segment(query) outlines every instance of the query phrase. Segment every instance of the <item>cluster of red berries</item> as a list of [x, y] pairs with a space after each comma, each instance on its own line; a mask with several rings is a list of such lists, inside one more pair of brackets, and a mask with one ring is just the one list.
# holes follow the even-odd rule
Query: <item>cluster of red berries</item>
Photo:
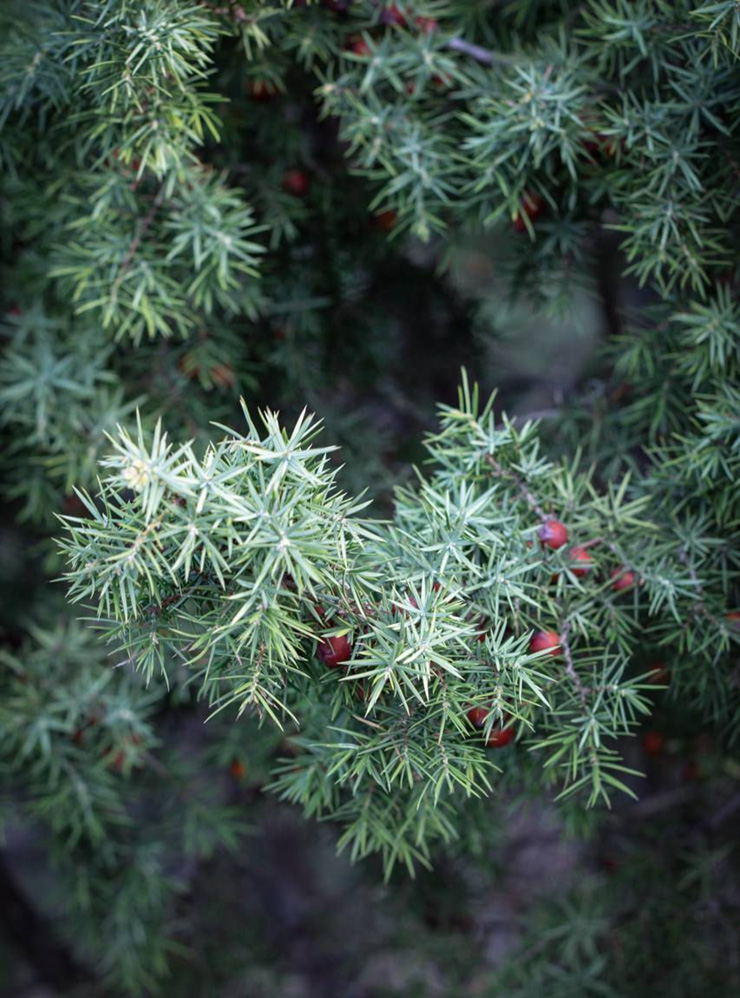
[[[547, 518], [538, 531], [538, 537], [542, 546], [557, 551], [568, 543], [568, 531], [564, 524], [554, 518]], [[532, 653], [547, 651], [555, 657], [561, 650], [560, 636], [555, 632], [550, 630], [541, 630], [534, 633], [529, 646]], [[593, 560], [587, 549], [582, 546], [572, 546], [566, 555], [571, 564], [571, 573], [577, 577], [585, 577], [593, 569]], [[614, 592], [621, 592], [633, 587], [637, 580], [634, 572], [623, 568], [615, 568], [609, 574], [613, 580], [611, 587]], [[550, 578], [554, 582], [558, 577], [557, 573]]]
[[[335, 635], [322, 638], [318, 645], [317, 656], [327, 668], [338, 668], [350, 660], [352, 655], [352, 645], [346, 635]], [[568, 541], [568, 531], [564, 524], [554, 518], [547, 518], [539, 529], [538, 537], [542, 546], [555, 550], [562, 548]], [[531, 653], [547, 652], [550, 656], [558, 656], [562, 651], [561, 636], [554, 630], [537, 630], [531, 637], [529, 647]], [[574, 575], [583, 577], [593, 568], [593, 559], [584, 547], [574, 546], [568, 553]], [[486, 740], [487, 747], [497, 748], [506, 746], [515, 738], [513, 727], [505, 725], [510, 715], [505, 715], [503, 724], [493, 726]], [[633, 587], [637, 581], [635, 573], [631, 570], [616, 568], [609, 573], [613, 581], [611, 587], [615, 592], [621, 592]], [[483, 728], [491, 711], [491, 707], [473, 707], [467, 713], [467, 718], [474, 727]], [[652, 684], [662, 684], [669, 679], [668, 670], [659, 662], [650, 672]], [[650, 739], [646, 737], [645, 751], [657, 755], [662, 749], [662, 745], [656, 748], [658, 739]], [[740, 610], [727, 613], [726, 618], [734, 626], [740, 625]], [[485, 641], [484, 619], [477, 640]], [[409, 602], [412, 607], [419, 607], [415, 597], [409, 596]], [[433, 591], [440, 591], [440, 582], [433, 582]], [[324, 616], [323, 608], [316, 608], [319, 615]], [[360, 695], [364, 700], [364, 689]], [[400, 607], [394, 607], [396, 613]]]
[[[309, 176], [301, 169], [289, 169], [282, 178], [282, 188], [290, 195], [301, 199], [309, 195], [311, 184]], [[247, 80], [247, 92], [252, 100], [260, 102], [270, 101], [279, 95], [278, 87], [272, 81], [255, 78]], [[394, 3], [386, 6], [381, 15], [380, 20], [383, 25], [409, 28], [409, 21]], [[373, 216], [373, 224], [384, 231], [390, 231], [396, 226], [397, 214], [392, 210], [387, 210]], [[371, 56], [371, 49], [364, 37], [354, 37], [349, 40], [347, 50], [360, 57]], [[414, 17], [414, 22], [419, 31], [425, 34], [431, 34], [438, 28], [438, 22], [433, 17]], [[345, 13], [350, 5], [350, 0], [323, 0], [323, 6], [335, 13]], [[306, 5], [299, 0], [294, 0], [294, 7]]]
[[[568, 530], [559, 520], [552, 518], [547, 518], [537, 532], [539, 539], [543, 547], [548, 547], [553, 550], [558, 550], [568, 542]], [[587, 549], [582, 546], [572, 546], [566, 555], [571, 563], [571, 573], [577, 577], [584, 577], [593, 569], [593, 560]], [[610, 571], [610, 576], [613, 580], [611, 587], [613, 591], [620, 592], [630, 589], [636, 584], [637, 578], [634, 572], [625, 568], [616, 568]], [[551, 577], [553, 582], [558, 578], [557, 573]]]
[[[553, 518], [547, 518], [539, 529], [538, 536], [543, 547], [547, 547], [553, 550], [558, 550], [568, 542], [568, 532], [566, 527], [559, 521]], [[587, 549], [581, 546], [572, 546], [566, 555], [571, 563], [571, 571], [577, 577], [585, 577], [591, 569], [593, 560]], [[557, 579], [557, 574], [552, 577], [553, 581]]]
[[[336, 635], [322, 638], [317, 646], [317, 657], [327, 668], [334, 669], [339, 668], [352, 658], [352, 645], [346, 635]], [[504, 714], [503, 724], [493, 726], [486, 739], [486, 745], [490, 748], [501, 748], [509, 744], [515, 738], [515, 730], [510, 726], [505, 726], [510, 715]], [[473, 707], [467, 713], [468, 719], [475, 728], [484, 728], [492, 707]], [[365, 700], [365, 688], [360, 684], [357, 691], [360, 699]], [[408, 600], [411, 607], [418, 607], [418, 602], [412, 594]], [[432, 588], [436, 592], [440, 591], [442, 585], [438, 582], [434, 582]], [[323, 608], [317, 607], [317, 612], [322, 618], [324, 614]], [[394, 613], [403, 611], [399, 606], [394, 605]], [[479, 634], [478, 641], [484, 641], [485, 634]]]
[[[556, 550], [564, 546], [568, 539], [568, 532], [563, 524], [553, 519], [547, 519], [537, 532], [542, 545]], [[558, 655], [561, 651], [560, 637], [555, 631], [536, 631], [531, 640], [529, 648], [532, 653], [547, 651], [552, 655]], [[610, 571], [611, 589], [618, 593], [632, 588], [637, 582], [636, 574], [632, 571], [624, 568], [616, 568]], [[584, 576], [591, 570], [592, 560], [586, 549], [581, 547], [572, 547], [568, 554], [573, 566], [573, 575]], [[643, 736], [643, 748], [648, 755], [659, 756], [664, 752], [665, 738], [660, 732], [648, 731]], [[661, 663], [656, 663], [649, 673], [649, 683], [661, 686], [669, 680], [669, 670]], [[734, 612], [726, 615], [726, 619], [740, 621], [740, 612]]]
[[[512, 742], [516, 736], [513, 726], [505, 726], [510, 717], [506, 712], [503, 717], [503, 724], [493, 725], [486, 739], [486, 746], [490, 748], [503, 748]], [[473, 707], [467, 713], [467, 718], [475, 728], [480, 729], [485, 727], [492, 708], [488, 707]]]

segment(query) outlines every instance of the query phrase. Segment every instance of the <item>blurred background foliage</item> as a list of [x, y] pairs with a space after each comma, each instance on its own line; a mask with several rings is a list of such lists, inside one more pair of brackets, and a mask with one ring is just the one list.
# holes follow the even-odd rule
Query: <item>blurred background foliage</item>
[[[203, 4], [9, 0], [0, 12], [2, 325], [0, 392], [5, 508], [0, 528], [0, 623], [4, 643], [0, 812], [0, 996], [137, 994], [372, 998], [391, 995], [728, 998], [740, 990], [737, 741], [737, 665], [732, 688], [693, 673], [690, 639], [671, 667], [682, 683], [654, 689], [650, 727], [624, 747], [627, 763], [646, 773], [636, 802], [620, 799], [609, 813], [543, 803], [531, 756], [487, 800], [467, 803], [463, 834], [454, 849], [435, 850], [433, 870], [384, 880], [379, 860], [355, 866], [334, 852], [339, 829], [306, 821], [263, 792], [275, 761], [293, 751], [279, 733], [219, 715], [208, 722], [186, 682], [152, 682], [108, 667], [105, 651], [63, 603], [54, 535], [58, 515], [81, 513], [73, 484], [93, 488], [106, 435], [141, 407], [146, 427], [162, 414], [172, 435], [203, 450], [216, 422], [235, 425], [240, 395], [291, 420], [306, 406], [321, 416], [347, 491], [369, 490], [378, 517], [392, 512], [394, 486], [410, 482], [438, 402], [453, 403], [463, 366], [510, 416], [538, 418], [551, 456], [582, 451], [603, 484], [631, 467], [665, 509], [677, 476], [712, 509], [711, 522], [696, 518], [690, 536], [736, 536], [737, 400], [737, 8], [733, 3], [505, 2]], [[125, 74], [130, 51], [124, 11], [167, 29], [167, 59], [143, 55], [134, 84]], [[529, 91], [562, 127], [530, 131], [517, 100]], [[492, 66], [448, 44], [456, 37], [500, 54]], [[635, 667], [660, 667], [660, 649], [645, 647]], [[647, 472], [656, 447], [671, 460]], [[432, 179], [420, 182], [419, 152]]]

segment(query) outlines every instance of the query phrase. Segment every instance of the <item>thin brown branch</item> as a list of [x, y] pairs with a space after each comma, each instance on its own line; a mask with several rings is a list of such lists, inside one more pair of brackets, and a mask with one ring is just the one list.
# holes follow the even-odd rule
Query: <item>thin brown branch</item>
[[607, 546], [617, 557], [619, 554], [614, 543], [599, 535], [598, 537], [583, 541], [579, 546], [585, 549], [601, 544]]
[[135, 256], [141, 242], [146, 233], [151, 226], [164, 197], [166, 187], [162, 185], [149, 210], [141, 221], [124, 257], [117, 275], [111, 289], [111, 298], [115, 297], [117, 290], [121, 283]]
[[502, 54], [469, 42], [462, 38], [458, 37], [453, 37], [447, 41], [447, 47], [462, 54], [467, 55], [479, 62], [487, 65], [502, 64], [513, 64], [521, 61], [521, 57]]
[[586, 706], [588, 698], [588, 691], [576, 671], [568, 638], [571, 626], [568, 620], [562, 626], [559, 633], [561, 646], [566, 665], [566, 672], [577, 690], [584, 707]]
[[534, 496], [519, 475], [514, 471], [505, 469], [494, 459], [492, 455], [486, 455], [485, 459], [487, 464], [491, 467], [496, 477], [503, 478], [507, 478], [515, 484], [520, 494], [534, 512], [539, 516], [541, 520], [546, 521], [548, 518]]

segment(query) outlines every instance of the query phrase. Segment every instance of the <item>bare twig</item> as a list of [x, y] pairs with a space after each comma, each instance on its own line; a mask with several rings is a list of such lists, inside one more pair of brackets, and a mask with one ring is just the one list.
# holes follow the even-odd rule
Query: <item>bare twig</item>
[[471, 43], [460, 37], [453, 37], [447, 41], [447, 47], [453, 50], [469, 56], [481, 63], [488, 65], [499, 64], [511, 64], [521, 61], [519, 57], [507, 55], [493, 51]]
[[582, 682], [575, 669], [572, 654], [568, 639], [571, 625], [567, 620], [560, 629], [559, 636], [564, 658], [566, 663], [566, 672], [576, 688], [578, 692], [583, 705], [586, 706], [588, 698], [588, 691]]

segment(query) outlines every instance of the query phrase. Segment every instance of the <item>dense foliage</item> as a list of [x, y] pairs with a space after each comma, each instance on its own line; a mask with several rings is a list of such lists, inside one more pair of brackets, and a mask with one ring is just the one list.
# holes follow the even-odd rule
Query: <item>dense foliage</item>
[[[0, 814], [42, 836], [80, 960], [125, 994], [154, 989], [178, 954], [177, 902], [203, 862], [241, 844], [245, 817], [209, 773], [244, 779], [336, 827], [338, 846], [356, 860], [378, 853], [385, 878], [429, 867], [444, 852], [484, 851], [499, 800], [557, 799], [563, 820], [582, 829], [643, 785], [631, 746], [662, 698], [717, 740], [720, 769], [735, 782], [740, 731], [738, 499], [740, 456], [738, 187], [740, 183], [738, 3], [653, 0], [448, 1], [8, 0], [0, 10], [0, 132], [3, 310], [0, 392], [5, 498], [31, 553], [7, 569], [0, 702]], [[582, 302], [606, 297], [611, 335], [588, 373], [573, 359], [566, 386], [542, 422], [502, 412], [482, 346], [527, 338], [531, 323], [577, 324]], [[602, 935], [594, 929], [560, 965], [549, 949], [523, 984], [514, 965], [489, 986], [532, 995], [590, 974], [603, 983]], [[615, 251], [625, 280], [610, 290], [604, 275]], [[424, 408], [435, 391], [443, 402], [430, 429]], [[33, 593], [20, 604], [20, 579]]]

